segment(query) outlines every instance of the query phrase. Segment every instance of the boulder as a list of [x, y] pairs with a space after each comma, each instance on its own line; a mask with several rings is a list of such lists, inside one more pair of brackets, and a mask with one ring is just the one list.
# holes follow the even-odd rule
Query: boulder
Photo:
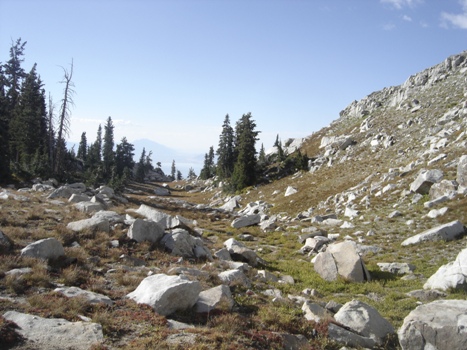
[[78, 210], [85, 213], [92, 213], [100, 211], [104, 209], [104, 207], [101, 203], [97, 202], [90, 202], [92, 201], [85, 202], [81, 201], [81, 202], [76, 203], [75, 202], [74, 207]]
[[169, 315], [179, 310], [185, 310], [189, 309], [195, 305], [201, 291], [201, 287], [199, 281], [191, 281], [185, 275], [174, 276], [170, 276], [163, 274], [155, 274], [144, 279], [135, 290], [126, 296], [141, 304], [146, 304], [150, 306], [159, 314], [164, 316]]
[[124, 223], [124, 217], [113, 211], [106, 211], [102, 210], [97, 212], [92, 216], [93, 218], [104, 219], [108, 220], [111, 225], [119, 223]]
[[346, 241], [330, 245], [329, 245], [325, 252], [322, 252], [317, 255], [315, 260], [314, 267], [315, 271], [323, 278], [329, 281], [337, 280], [337, 275], [341, 276], [345, 279], [355, 282], [362, 282], [366, 280], [370, 280], [370, 276], [357, 250], [355, 243], [349, 241]]
[[21, 256], [25, 256], [30, 257], [42, 259], [55, 259], [65, 255], [64, 249], [61, 243], [57, 239], [53, 238], [49, 238], [45, 239], [42, 239], [30, 244], [21, 250]]
[[201, 292], [197, 301], [195, 305], [196, 312], [201, 313], [209, 313], [213, 311], [230, 311], [234, 305], [234, 301], [231, 294], [229, 286], [223, 284], [218, 286]]
[[185, 223], [187, 220], [179, 216], [174, 217], [149, 206], [144, 204], [142, 204], [135, 212], [145, 217], [149, 220], [155, 221], [156, 222], [165, 229], [170, 229], [180, 227], [186, 227]]
[[164, 229], [160, 225], [153, 221], [149, 221], [141, 219], [136, 219], [131, 225], [127, 232], [127, 236], [131, 239], [133, 239], [138, 242], [148, 241], [152, 243], [156, 243], [160, 241], [164, 235]]
[[422, 242], [429, 241], [434, 241], [443, 240], [448, 241], [453, 240], [461, 236], [464, 232], [464, 227], [461, 222], [456, 220], [443, 225], [438, 226], [411, 237], [405, 240], [401, 244], [402, 246], [406, 246], [414, 244], [418, 244]]
[[376, 309], [358, 300], [352, 300], [342, 306], [334, 316], [335, 320], [342, 325], [349, 328], [353, 331], [362, 336], [374, 340], [376, 344], [381, 345], [383, 344], [385, 338], [395, 332], [394, 327], [385, 319], [380, 315]]
[[220, 207], [220, 209], [231, 212], [240, 207], [238, 201], [238, 197], [236, 196], [231, 198]]
[[297, 189], [291, 186], [288, 186], [285, 192], [284, 196], [286, 197], [297, 193], [298, 191]]
[[259, 224], [261, 220], [261, 216], [258, 214], [253, 214], [251, 215], [244, 215], [237, 218], [232, 221], [231, 226], [231, 227], [236, 228], [241, 228], [245, 227]]
[[169, 189], [162, 187], [156, 187], [154, 190], [154, 194], [158, 196], [169, 196], [171, 193]]
[[266, 232], [270, 232], [274, 231], [277, 227], [277, 223], [276, 225], [277, 220], [277, 216], [273, 215], [273, 216], [265, 218], [265, 219], [261, 221], [259, 225], [262, 231]]
[[323, 321], [332, 319], [332, 314], [325, 308], [316, 303], [311, 302], [309, 301], [305, 301], [301, 308], [304, 313], [304, 317], [309, 321], [313, 321], [317, 323]]
[[436, 170], [428, 170], [422, 169], [414, 181], [410, 186], [410, 191], [418, 193], [424, 195], [429, 193], [430, 189], [433, 184], [441, 181], [443, 177], [443, 172], [440, 170], [434, 169]]
[[457, 175], [456, 180], [459, 186], [464, 188], [467, 187], [467, 155], [462, 155], [464, 156], [461, 156], [458, 162], [457, 169]]
[[400, 345], [403, 350], [422, 349], [436, 349], [440, 350], [467, 349], [467, 338], [466, 334], [467, 324], [467, 300], [439, 300], [426, 304], [420, 305], [405, 318], [402, 326], [398, 331], [398, 336]]
[[73, 231], [78, 232], [89, 229], [94, 230], [106, 232], [108, 233], [110, 230], [110, 224], [108, 220], [103, 218], [96, 217], [92, 217], [92, 218], [80, 220], [79, 221], [71, 222], [67, 225], [67, 228]]
[[90, 197], [84, 194], [72, 194], [68, 200], [68, 202], [73, 203], [86, 202], [90, 201]]
[[456, 181], [452, 180], [448, 180], [444, 179], [439, 182], [432, 185], [429, 191], [429, 195], [431, 200], [435, 200], [441, 197], [445, 196], [449, 198], [454, 198], [457, 193], [458, 188], [458, 184]]
[[56, 289], [53, 291], [62, 294], [70, 298], [79, 297], [91, 304], [95, 304], [102, 303], [108, 305], [112, 305], [113, 301], [107, 296], [89, 291], [87, 291], [77, 287], [61, 287]]
[[86, 186], [82, 183], [74, 183], [76, 184], [65, 185], [60, 187], [56, 189], [51, 193], [47, 196], [47, 199], [66, 198], [70, 198], [72, 194], [78, 194], [82, 193], [86, 191]]
[[66, 344], [66, 349], [87, 350], [105, 341], [104, 340], [101, 324], [86, 322], [71, 322], [64, 319], [50, 318], [43, 318], [38, 316], [12, 311], [8, 311], [2, 316], [7, 320], [14, 322], [18, 325], [17, 332], [26, 339], [25, 348], [30, 349], [42, 350], [57, 349], [64, 349]]
[[181, 229], [173, 229], [163, 237], [160, 243], [173, 255], [190, 258], [208, 259], [212, 261], [212, 256], [208, 248], [206, 248], [201, 238], [191, 236], [187, 230]]
[[467, 247], [458, 254], [455, 260], [447, 264], [440, 267], [426, 282], [423, 287], [425, 289], [437, 289], [441, 290], [446, 291], [451, 288], [458, 289], [467, 289]]
[[445, 215], [448, 210], [448, 208], [446, 207], [445, 207], [438, 209], [434, 209], [430, 210], [430, 211], [426, 216], [430, 218], [437, 218], [437, 217]]
[[312, 251], [319, 252], [319, 250], [325, 245], [332, 241], [328, 237], [322, 236], [314, 236], [316, 237], [311, 237], [306, 239], [305, 241], [305, 245], [301, 248], [301, 251], [305, 252]]
[[353, 332], [334, 323], [328, 323], [328, 338], [338, 343], [344, 344], [353, 348], [357, 348], [374, 349], [377, 343], [372, 339], [368, 337], [365, 337]]
[[228, 251], [232, 259], [236, 261], [242, 261], [247, 263], [254, 267], [258, 265], [258, 257], [255, 252], [236, 240], [231, 238], [224, 242], [224, 245]]
[[411, 264], [405, 263], [377, 263], [381, 271], [388, 272], [394, 274], [407, 274], [411, 273], [415, 270], [415, 266]]
[[5, 234], [0, 230], [0, 253], [3, 254], [12, 250], [14, 245], [12, 240]]
[[227, 285], [230, 286], [241, 285], [245, 286], [250, 287], [251, 283], [250, 281], [244, 273], [244, 272], [238, 269], [231, 269], [233, 270], [228, 270], [220, 273], [219, 272], [218, 277], [222, 282], [222, 283]]

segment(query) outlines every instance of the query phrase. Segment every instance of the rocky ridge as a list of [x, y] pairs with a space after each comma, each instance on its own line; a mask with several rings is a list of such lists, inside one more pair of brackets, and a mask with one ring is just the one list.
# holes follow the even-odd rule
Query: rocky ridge
[[[464, 271], [467, 173], [467, 120], [467, 51], [410, 77], [400, 86], [383, 89], [349, 105], [331, 125], [304, 139], [289, 143], [291, 153], [298, 147], [310, 157], [309, 170], [251, 190], [240, 195], [227, 197], [215, 181], [194, 181], [189, 184], [173, 184], [161, 196], [161, 186], [128, 189], [124, 196], [118, 196], [109, 188], [90, 189], [80, 183], [59, 187], [51, 181], [18, 190], [10, 188], [0, 190], [2, 217], [0, 237], [0, 252], [9, 258], [2, 260], [0, 296], [3, 317], [2, 330], [13, 321], [19, 328], [10, 347], [20, 349], [32, 346], [53, 348], [49, 340], [27, 332], [23, 322], [31, 322], [45, 316], [51, 323], [47, 333], [57, 326], [68, 328], [71, 339], [84, 327], [92, 332], [79, 343], [82, 348], [92, 348], [97, 343], [110, 348], [133, 348], [136, 337], [152, 339], [139, 325], [127, 325], [117, 332], [116, 325], [102, 316], [110, 313], [116, 319], [126, 312], [157, 328], [159, 346], [225, 346], [210, 333], [223, 316], [256, 326], [250, 329], [230, 323], [230, 328], [241, 327], [229, 335], [239, 348], [338, 348], [342, 346], [368, 348], [426, 348], [449, 349], [467, 344], [464, 328], [467, 315], [462, 297], [466, 287]], [[66, 313], [53, 312], [39, 303], [40, 297], [65, 304]], [[75, 297], [89, 307], [72, 312], [70, 304]], [[274, 322], [268, 323], [267, 315], [258, 321], [259, 309], [272, 310]], [[282, 322], [278, 309], [290, 309], [289, 322]], [[145, 305], [161, 318], [149, 320]], [[85, 280], [80, 279], [80, 273], [92, 276]], [[425, 321], [434, 314], [436, 322]], [[37, 220], [45, 223], [37, 229]]]

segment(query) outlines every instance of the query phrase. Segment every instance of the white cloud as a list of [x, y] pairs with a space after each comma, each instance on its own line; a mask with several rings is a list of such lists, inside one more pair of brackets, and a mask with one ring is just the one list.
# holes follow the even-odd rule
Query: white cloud
[[447, 27], [447, 23], [450, 23], [452, 26], [461, 28], [462, 29], [467, 29], [467, 0], [460, 0], [459, 3], [461, 4], [463, 12], [459, 14], [455, 14], [443, 12], [441, 13], [442, 25], [442, 26]]
[[397, 9], [399, 9], [399, 10], [405, 7], [414, 7], [419, 4], [423, 3], [423, 0], [380, 0], [381, 2], [382, 3], [386, 3], [391, 5]]
[[403, 20], [408, 22], [412, 22], [412, 18], [410, 16], [406, 15], [402, 16], [402, 18]]
[[389, 31], [395, 29], [396, 26], [392, 23], [386, 23], [388, 24], [383, 25], [383, 30]]

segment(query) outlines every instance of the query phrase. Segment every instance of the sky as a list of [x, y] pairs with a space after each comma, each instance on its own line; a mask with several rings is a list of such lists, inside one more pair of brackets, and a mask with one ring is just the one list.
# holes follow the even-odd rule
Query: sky
[[281, 140], [308, 136], [331, 123], [347, 105], [385, 87], [402, 84], [409, 76], [441, 62], [447, 57], [467, 49], [467, 0], [131, 0], [0, 0], [0, 62], [8, 61], [11, 43], [19, 38], [27, 42], [23, 67], [28, 72], [35, 62], [46, 91], [58, 106], [63, 94], [63, 70], [74, 64], [73, 79], [75, 93], [71, 119], [70, 142], [78, 142], [84, 131], [89, 143], [95, 140], [99, 123], [103, 126], [108, 116], [112, 118], [116, 143], [125, 137], [131, 142], [140, 139], [148, 139], [185, 153], [207, 153], [210, 146], [217, 147], [225, 115], [229, 114], [232, 127], [246, 113], [250, 111], [260, 133], [258, 144], [270, 149], [278, 135]]

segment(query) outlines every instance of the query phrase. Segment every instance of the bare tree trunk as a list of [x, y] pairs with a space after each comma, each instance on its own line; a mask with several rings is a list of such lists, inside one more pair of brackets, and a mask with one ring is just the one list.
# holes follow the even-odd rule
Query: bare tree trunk
[[62, 161], [65, 143], [64, 136], [68, 135], [69, 131], [70, 119], [70, 108], [74, 105], [73, 101], [73, 97], [74, 91], [73, 89], [74, 85], [72, 81], [73, 71], [73, 59], [71, 65], [70, 71], [69, 71], [62, 67], [64, 71], [64, 77], [61, 83], [65, 84], [64, 93], [63, 99], [61, 101], [61, 105], [59, 119], [58, 133], [56, 146], [55, 167], [55, 173], [59, 175], [62, 165]]

